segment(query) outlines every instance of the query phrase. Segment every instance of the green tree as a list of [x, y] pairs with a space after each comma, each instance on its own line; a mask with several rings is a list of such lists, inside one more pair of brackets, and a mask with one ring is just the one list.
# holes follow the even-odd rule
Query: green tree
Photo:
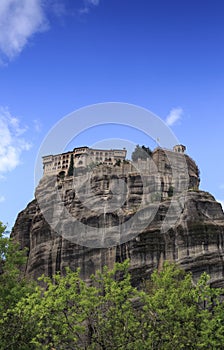
[[117, 159], [119, 160], [116, 160], [115, 166], [120, 166], [121, 164], [121, 159]]
[[[96, 291], [94, 287], [88, 287], [79, 276], [79, 271], [73, 272], [67, 269], [65, 277], [61, 277], [58, 273], [52, 280], [45, 277], [41, 279], [45, 283], [45, 287], [38, 287], [35, 292], [30, 295], [28, 295], [19, 302], [14, 312], [15, 315], [20, 314], [23, 326], [19, 332], [24, 332], [24, 327], [26, 333], [31, 335], [28, 344], [36, 349], [49, 349], [53, 348], [62, 349], [85, 349], [88, 342], [88, 329], [87, 325], [88, 316], [97, 304]], [[34, 324], [35, 332], [30, 331]]]
[[[203, 273], [196, 284], [192, 281], [192, 277], [190, 273], [186, 273], [175, 265], [171, 264], [165, 263], [163, 270], [161, 272], [155, 271], [152, 276], [147, 288], [146, 304], [148, 309], [147, 318], [147, 327], [150, 334], [148, 348], [153, 349], [222, 349], [224, 338], [224, 305], [222, 301], [223, 290], [212, 288], [209, 283], [210, 277], [205, 273]], [[152, 319], [151, 315], [153, 315], [153, 323]]]
[[224, 341], [224, 307], [221, 296], [224, 290], [211, 288], [208, 275], [204, 273], [199, 279], [197, 283], [193, 282], [191, 274], [185, 272], [173, 264], [165, 263], [162, 270], [153, 272], [150, 279], [142, 290], [138, 290], [132, 286], [129, 271], [129, 264], [127, 260], [121, 264], [116, 264], [111, 271], [105, 266], [102, 272], [98, 272], [86, 283], [80, 278], [79, 271], [73, 272], [67, 268], [65, 276], [58, 274], [51, 278], [41, 277], [42, 286], [38, 286], [33, 290], [23, 290], [23, 296], [18, 298], [4, 314], [2, 319], [9, 320], [8, 331], [3, 322], [7, 337], [0, 331], [0, 349], [19, 349], [23, 350], [34, 349], [53, 349], [118, 350], [197, 349], [222, 349]]
[[154, 321], [149, 323], [150, 337], [150, 349], [193, 349], [196, 335], [196, 330], [194, 324], [195, 317], [197, 313], [197, 308], [195, 303], [193, 303], [193, 295], [194, 287], [192, 283], [192, 279], [190, 274], [185, 275], [183, 271], [175, 267], [175, 265], [165, 264], [164, 268], [159, 274], [157, 271], [152, 274], [150, 292], [148, 296], [148, 307], [153, 315]]
[[8, 237], [4, 235], [6, 227], [0, 221], [0, 349], [11, 349], [10, 343], [18, 327], [20, 327], [17, 319], [12, 318], [12, 312], [21, 298], [29, 291], [33, 290], [35, 284], [28, 281], [27, 280], [22, 272], [27, 259], [26, 252], [20, 250], [18, 244], [16, 244]]
[[174, 189], [172, 185], [170, 185], [168, 191], [168, 197], [172, 197], [174, 192]]
[[145, 160], [151, 156], [152, 155], [152, 151], [148, 148], [150, 147], [145, 147], [144, 145], [142, 146], [136, 145], [135, 149], [132, 154], [132, 161], [137, 161], [139, 159]]
[[[15, 318], [20, 320], [20, 327], [15, 334], [13, 349], [19, 346], [23, 350], [23, 345], [20, 341], [24, 334], [30, 335], [30, 338], [26, 336], [27, 348], [44, 349], [56, 348], [57, 349], [130, 349], [138, 349], [143, 340], [141, 330], [142, 316], [134, 305], [133, 298], [141, 299], [141, 293], [131, 286], [130, 276], [128, 273], [128, 264], [126, 261], [123, 265], [117, 263], [112, 271], [105, 267], [102, 273], [98, 272], [96, 276], [92, 276], [90, 285], [88, 285], [79, 277], [79, 271], [73, 272], [67, 269], [65, 276], [56, 275], [52, 280], [48, 278], [42, 278], [46, 287], [37, 287], [34, 293], [25, 295], [18, 303], [12, 312]], [[115, 275], [122, 275], [121, 279], [115, 281]]]
[[143, 145], [142, 148], [143, 151], [147, 153], [146, 154], [148, 155], [148, 157], [152, 155], [152, 152], [150, 148]]
[[70, 161], [69, 169], [68, 170], [68, 174], [66, 175], [70, 176], [73, 176], [74, 172], [74, 161], [73, 154], [71, 154]]
[[103, 272], [97, 274], [94, 280], [98, 289], [99, 297], [99, 301], [93, 317], [90, 321], [92, 332], [92, 341], [89, 349], [118, 349], [123, 350], [130, 349], [148, 349], [144, 344], [144, 338], [143, 329], [144, 320], [143, 313], [138, 308], [139, 302], [141, 305], [142, 296], [142, 292], [138, 290], [131, 285], [131, 277], [128, 271], [129, 267], [128, 260], [122, 264], [115, 264], [114, 270], [110, 270], [106, 267], [104, 267]]

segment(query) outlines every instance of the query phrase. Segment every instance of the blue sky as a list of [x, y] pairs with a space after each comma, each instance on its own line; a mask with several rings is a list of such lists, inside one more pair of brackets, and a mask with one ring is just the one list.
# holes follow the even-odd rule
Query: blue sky
[[[34, 176], [35, 162], [40, 145], [48, 132], [61, 118], [75, 110], [91, 104], [113, 101], [135, 104], [148, 109], [167, 122], [181, 143], [187, 145], [187, 152], [197, 163], [201, 170], [201, 188], [212, 193], [219, 201], [224, 201], [224, 166], [223, 157], [224, 101], [224, 3], [220, 0], [208, 1], [144, 0], [0, 0], [0, 220], [12, 227], [17, 215], [34, 196]], [[76, 140], [77, 145], [88, 144], [102, 140], [102, 134], [107, 137], [114, 138], [120, 133], [116, 128], [104, 131], [95, 129], [91, 137], [85, 133]], [[146, 143], [142, 134], [125, 131], [125, 136], [137, 143]]]

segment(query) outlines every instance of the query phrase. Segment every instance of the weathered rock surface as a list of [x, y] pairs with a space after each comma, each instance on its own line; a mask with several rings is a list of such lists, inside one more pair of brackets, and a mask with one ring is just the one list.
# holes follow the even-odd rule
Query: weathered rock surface
[[[209, 273], [215, 286], [224, 286], [224, 216], [221, 206], [209, 193], [198, 190], [199, 180], [198, 168], [190, 158], [185, 156], [187, 164], [187, 175], [178, 167], [180, 155], [174, 155], [175, 161], [170, 163], [177, 165], [178, 179], [173, 177], [169, 161], [164, 153], [159, 149], [160, 156], [154, 152], [154, 160], [157, 170], [153, 164], [144, 164], [145, 171], [140, 171], [127, 164], [120, 167], [108, 168], [99, 167], [90, 174], [84, 174], [76, 178], [68, 177], [62, 180], [54, 177], [46, 177], [42, 179], [36, 190], [36, 198], [19, 214], [12, 232], [12, 237], [19, 242], [22, 248], [28, 247], [28, 262], [26, 268], [26, 274], [36, 278], [43, 273], [50, 276], [58, 271], [64, 271], [65, 267], [69, 265], [72, 269], [81, 268], [81, 276], [87, 280], [90, 275], [105, 265], [112, 267], [115, 262], [130, 258], [130, 268], [133, 278], [133, 284], [138, 285], [143, 279], [147, 279], [155, 268], [160, 268], [164, 260], [176, 261], [185, 269], [192, 272], [196, 279], [204, 270]], [[171, 186], [175, 189], [172, 198], [169, 192]], [[97, 248], [103, 246], [107, 248]]]

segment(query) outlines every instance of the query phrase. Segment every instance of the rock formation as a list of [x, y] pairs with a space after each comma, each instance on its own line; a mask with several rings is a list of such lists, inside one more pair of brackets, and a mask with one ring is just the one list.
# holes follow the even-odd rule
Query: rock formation
[[90, 171], [84, 170], [79, 176], [62, 178], [46, 176], [42, 179], [37, 187], [34, 200], [19, 214], [12, 232], [12, 237], [19, 242], [22, 248], [27, 247], [28, 251], [28, 260], [25, 273], [36, 278], [44, 273], [50, 276], [58, 271], [63, 272], [67, 265], [73, 269], [81, 267], [81, 275], [86, 281], [92, 273], [106, 265], [110, 267], [117, 261], [122, 262], [125, 258], [130, 258], [130, 268], [134, 285], [138, 285], [144, 279], [148, 279], [154, 268], [160, 268], [165, 260], [176, 261], [196, 278], [204, 271], [209, 272], [214, 286], [224, 286], [224, 215], [220, 204], [208, 193], [199, 190], [199, 171], [194, 161], [189, 156], [159, 149], [155, 149], [150, 159], [133, 164], [124, 163], [119, 166], [108, 167], [98, 166]]

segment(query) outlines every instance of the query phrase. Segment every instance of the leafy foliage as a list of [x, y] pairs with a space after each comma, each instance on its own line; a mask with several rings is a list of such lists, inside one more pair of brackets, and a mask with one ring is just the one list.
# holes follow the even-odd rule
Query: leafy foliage
[[121, 159], [117, 159], [115, 165], [116, 166], [120, 166], [121, 164]]
[[[65, 276], [58, 274], [51, 279], [46, 277], [41, 278], [41, 285], [29, 287], [21, 278], [17, 267], [20, 263], [20, 259], [15, 261], [9, 250], [11, 242], [0, 237], [1, 255], [5, 259], [4, 272], [0, 277], [7, 291], [6, 295], [1, 288], [0, 349], [19, 349], [23, 350], [34, 349], [58, 349], [115, 350], [199, 349], [221, 349], [224, 342], [224, 307], [221, 296], [224, 292], [220, 289], [214, 289], [210, 287], [208, 274], [203, 273], [197, 283], [193, 283], [191, 274], [186, 273], [173, 264], [165, 263], [161, 272], [156, 271], [152, 273], [150, 280], [146, 282], [142, 290], [138, 290], [132, 286], [128, 260], [121, 264], [116, 264], [111, 271], [106, 267], [101, 271], [92, 276], [88, 284], [81, 280], [78, 269], [75, 273], [67, 268]], [[10, 275], [10, 282], [6, 279]]]
[[136, 145], [135, 149], [132, 154], [132, 161], [137, 161], [139, 159], [145, 160], [150, 157], [151, 157], [152, 153], [152, 151], [148, 148], [150, 147], [145, 147], [144, 145], [142, 146]]
[[71, 154], [70, 161], [69, 169], [68, 170], [68, 174], [66, 175], [70, 176], [73, 176], [74, 168], [74, 161], [73, 154]]
[[29, 291], [30, 293], [34, 288], [34, 283], [27, 280], [23, 275], [22, 270], [27, 258], [26, 257], [26, 252], [19, 250], [18, 244], [16, 244], [9, 238], [4, 235], [6, 227], [0, 222], [0, 317], [0, 349], [11, 349], [10, 345], [11, 339], [19, 326], [18, 319], [14, 319], [12, 316], [12, 312], [21, 298]]
[[168, 191], [168, 197], [172, 197], [174, 192], [174, 189], [172, 185], [170, 185]]

